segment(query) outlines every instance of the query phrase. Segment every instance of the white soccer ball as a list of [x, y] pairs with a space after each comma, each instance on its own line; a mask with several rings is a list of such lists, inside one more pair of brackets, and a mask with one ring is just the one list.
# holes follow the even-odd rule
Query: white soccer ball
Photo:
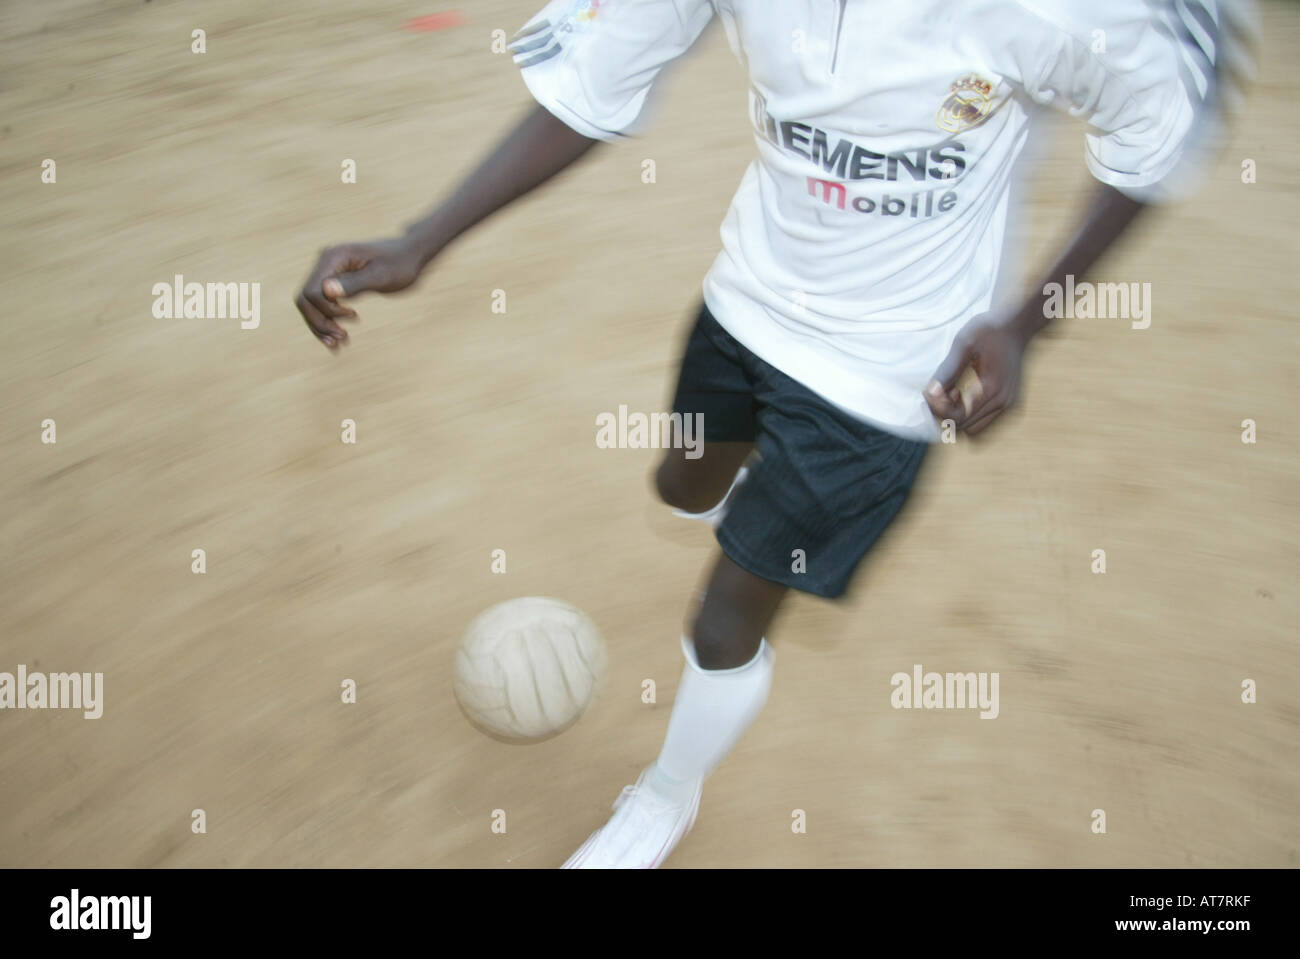
[[591, 701], [606, 662], [605, 646], [593, 622], [581, 611], [562, 601], [544, 597], [524, 597], [503, 602], [484, 611], [470, 624], [456, 651], [454, 665], [454, 688], [457, 699], [469, 719], [488, 733], [512, 741], [536, 741], [557, 734], [577, 720]]

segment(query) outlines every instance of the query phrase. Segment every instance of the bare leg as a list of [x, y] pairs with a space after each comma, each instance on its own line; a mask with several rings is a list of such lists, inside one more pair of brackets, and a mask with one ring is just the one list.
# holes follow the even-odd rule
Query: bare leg
[[726, 493], [736, 473], [754, 447], [750, 442], [715, 442], [703, 443], [701, 456], [695, 459], [687, 459], [685, 449], [669, 449], [655, 473], [655, 483], [659, 496], [665, 503], [687, 512], [702, 512], [716, 506]]
[[689, 634], [693, 639], [697, 661], [703, 669], [712, 670], [735, 668], [753, 660], [789, 587], [750, 574], [719, 550], [704, 597]]

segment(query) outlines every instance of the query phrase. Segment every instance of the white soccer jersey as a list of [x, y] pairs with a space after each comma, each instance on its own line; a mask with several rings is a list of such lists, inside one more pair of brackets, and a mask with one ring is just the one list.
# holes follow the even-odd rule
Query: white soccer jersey
[[754, 353], [836, 405], [898, 435], [934, 440], [939, 430], [921, 393], [965, 323], [990, 307], [999, 268], [1014, 163], [1027, 137], [1033, 102], [1055, 105], [1090, 121], [1084, 158], [1094, 177], [1143, 199], [1158, 199], [1184, 165], [1204, 102], [1212, 96], [1217, 14], [1214, 2], [1107, 0], [553, 0], [510, 43], [527, 86], [541, 104], [585, 136], [613, 141], [632, 131], [661, 68], [687, 51], [716, 15], [750, 78], [749, 113], [758, 148], [721, 226], [722, 250], [704, 280], [704, 299], [722, 326]]

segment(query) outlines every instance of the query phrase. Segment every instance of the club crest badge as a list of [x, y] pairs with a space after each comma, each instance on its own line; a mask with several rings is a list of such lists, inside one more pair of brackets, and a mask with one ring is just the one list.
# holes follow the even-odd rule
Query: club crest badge
[[[571, 16], [579, 27], [587, 25], [597, 17], [602, 4], [602, 0], [576, 0], [571, 11]], [[606, 5], [610, 0], [604, 0]]]
[[976, 74], [971, 74], [960, 78], [951, 84], [950, 92], [937, 112], [936, 121], [940, 128], [952, 134], [970, 129], [985, 120], [993, 108], [992, 96], [994, 85]]

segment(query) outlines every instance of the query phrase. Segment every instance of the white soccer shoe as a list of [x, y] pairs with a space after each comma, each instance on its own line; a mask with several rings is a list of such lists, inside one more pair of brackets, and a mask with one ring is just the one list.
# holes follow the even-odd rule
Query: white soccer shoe
[[675, 799], [657, 790], [647, 781], [648, 767], [633, 785], [626, 786], [613, 804], [614, 814], [605, 826], [595, 831], [562, 867], [567, 869], [620, 868], [658, 868], [693, 826], [698, 812], [702, 791], [702, 779], [685, 788], [686, 799]]
[[750, 469], [749, 465], [742, 465], [736, 474], [727, 492], [719, 503], [707, 511], [696, 513], [691, 513], [676, 509], [672, 510], [674, 515], [681, 518], [706, 522], [716, 530], [723, 521], [739, 487], [743, 484], [749, 475]]

